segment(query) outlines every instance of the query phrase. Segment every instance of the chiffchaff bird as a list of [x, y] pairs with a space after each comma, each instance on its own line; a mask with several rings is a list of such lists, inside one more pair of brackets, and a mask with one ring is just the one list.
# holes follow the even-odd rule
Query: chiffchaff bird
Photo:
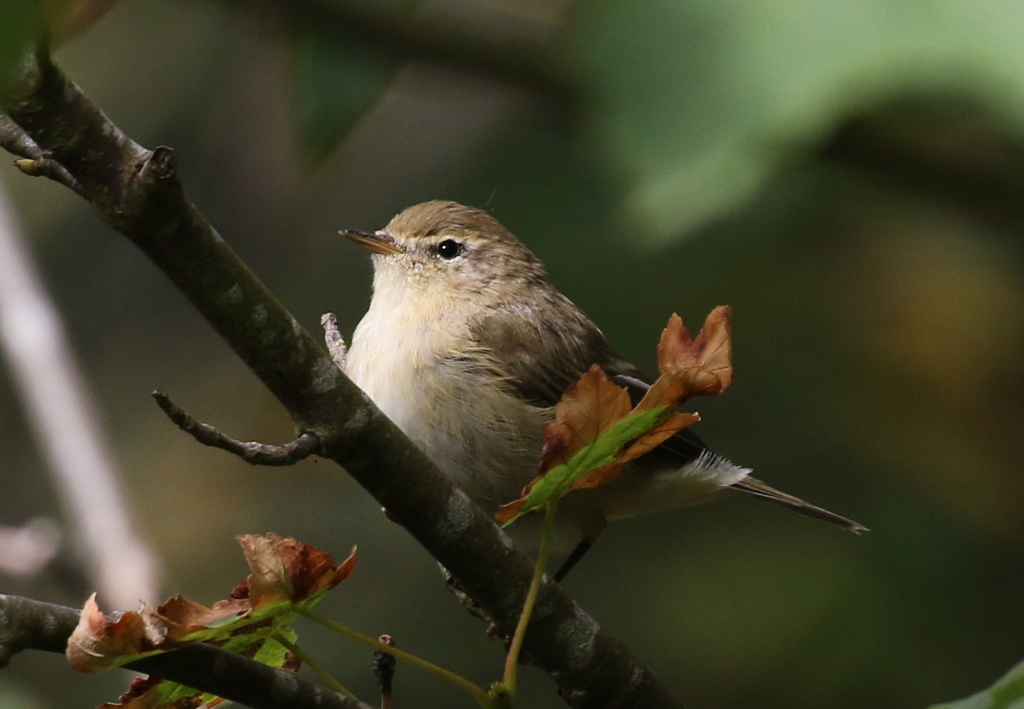
[[[649, 382], [637, 368], [617, 355], [597, 326], [547, 280], [543, 262], [487, 212], [448, 201], [431, 201], [405, 209], [379, 232], [340, 232], [371, 251], [374, 271], [372, 301], [355, 331], [345, 364], [346, 374], [371, 397], [375, 404], [481, 507], [493, 514], [500, 505], [518, 498], [525, 484], [537, 475], [542, 449], [542, 429], [564, 391], [595, 363], [638, 400]], [[633, 462], [608, 486], [569, 493], [559, 505], [555, 542], [564, 549], [576, 547], [556, 576], [562, 577], [600, 535], [608, 520], [707, 502], [739, 491], [858, 532], [864, 530], [859, 524], [772, 488], [752, 477], [749, 471], [712, 452], [687, 428], [655, 450]], [[518, 542], [538, 539], [539, 524], [528, 524], [533, 514], [511, 526], [509, 531]]]

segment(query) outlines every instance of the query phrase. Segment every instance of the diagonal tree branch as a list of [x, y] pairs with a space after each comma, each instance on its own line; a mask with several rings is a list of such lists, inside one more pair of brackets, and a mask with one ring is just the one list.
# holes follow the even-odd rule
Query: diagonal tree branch
[[[316, 341], [303, 329], [186, 199], [175, 175], [175, 153], [168, 147], [145, 150], [125, 135], [50, 62], [27, 60], [0, 106], [37, 143], [81, 182], [102, 219], [130, 239], [162, 270], [290, 412], [299, 433], [314, 432], [322, 441], [322, 454], [340, 464], [451, 573], [507, 634], [512, 633], [531, 581], [532, 563], [495, 524], [436, 468], [431, 461], [346, 378]], [[571, 705], [582, 708], [637, 707], [676, 707], [680, 705], [649, 669], [617, 641], [601, 631], [598, 624], [552, 582], [544, 582], [524, 647], [532, 661], [552, 676]]]

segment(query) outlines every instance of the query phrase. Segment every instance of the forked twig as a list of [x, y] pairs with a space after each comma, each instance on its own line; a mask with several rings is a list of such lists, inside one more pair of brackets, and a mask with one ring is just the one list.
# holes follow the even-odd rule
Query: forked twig
[[280, 467], [292, 465], [321, 451], [321, 444], [318, 436], [310, 432], [301, 433], [295, 440], [283, 445], [268, 444], [252, 441], [246, 442], [228, 437], [213, 426], [198, 421], [174, 403], [162, 392], [154, 391], [152, 395], [165, 414], [182, 430], [204, 445], [219, 448], [235, 455], [253, 465]]

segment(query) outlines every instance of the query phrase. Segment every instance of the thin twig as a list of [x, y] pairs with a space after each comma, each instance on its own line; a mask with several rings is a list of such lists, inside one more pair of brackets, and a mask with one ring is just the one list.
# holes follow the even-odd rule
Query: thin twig
[[0, 114], [0, 147], [13, 154], [24, 158], [33, 159], [41, 157], [43, 152], [25, 131], [6, 115]]
[[277, 632], [273, 637], [274, 640], [283, 646], [297, 657], [332, 687], [337, 692], [352, 700], [358, 701], [358, 697], [346, 687], [313, 658], [304, 651], [297, 645], [289, 640], [281, 634]]
[[450, 670], [393, 646], [389, 646], [380, 641], [359, 632], [339, 622], [321, 615], [305, 607], [298, 607], [298, 612], [311, 620], [344, 636], [394, 656], [453, 684], [461, 688], [469, 694], [483, 706], [489, 706], [490, 702], [487, 692], [471, 681]]
[[[381, 692], [381, 709], [393, 709], [393, 680], [397, 662], [395, 655], [376, 649], [373, 654], [374, 659], [373, 670]], [[393, 638], [385, 633], [378, 638], [379, 642], [391, 648], [395, 645]]]
[[277, 467], [290, 466], [312, 455], [320, 453], [321, 447], [320, 440], [315, 434], [308, 432], [299, 435], [295, 440], [283, 445], [266, 444], [258, 442], [244, 442], [228, 437], [211, 425], [199, 422], [186, 412], [177, 406], [162, 392], [154, 391], [152, 395], [162, 410], [180, 429], [189, 434], [201, 444], [227, 451], [254, 465]]
[[13, 163], [22, 172], [31, 176], [44, 176], [67, 187], [80, 196], [87, 199], [83, 186], [58, 162], [50, 157], [15, 123], [7, 116], [0, 114], [0, 147], [12, 154], [21, 157]]
[[547, 503], [544, 529], [534, 573], [514, 635], [507, 656], [504, 677], [504, 684], [510, 694], [513, 702], [517, 691], [517, 677], [520, 654], [529, 624], [544, 576], [544, 571], [547, 564], [557, 511], [558, 500], [554, 499]]

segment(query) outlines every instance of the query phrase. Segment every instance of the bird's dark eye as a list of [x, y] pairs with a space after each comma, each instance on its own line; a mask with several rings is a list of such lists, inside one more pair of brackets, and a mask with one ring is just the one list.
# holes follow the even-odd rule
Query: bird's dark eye
[[462, 254], [464, 250], [463, 245], [453, 239], [445, 239], [436, 246], [437, 255], [446, 260], [450, 260]]

